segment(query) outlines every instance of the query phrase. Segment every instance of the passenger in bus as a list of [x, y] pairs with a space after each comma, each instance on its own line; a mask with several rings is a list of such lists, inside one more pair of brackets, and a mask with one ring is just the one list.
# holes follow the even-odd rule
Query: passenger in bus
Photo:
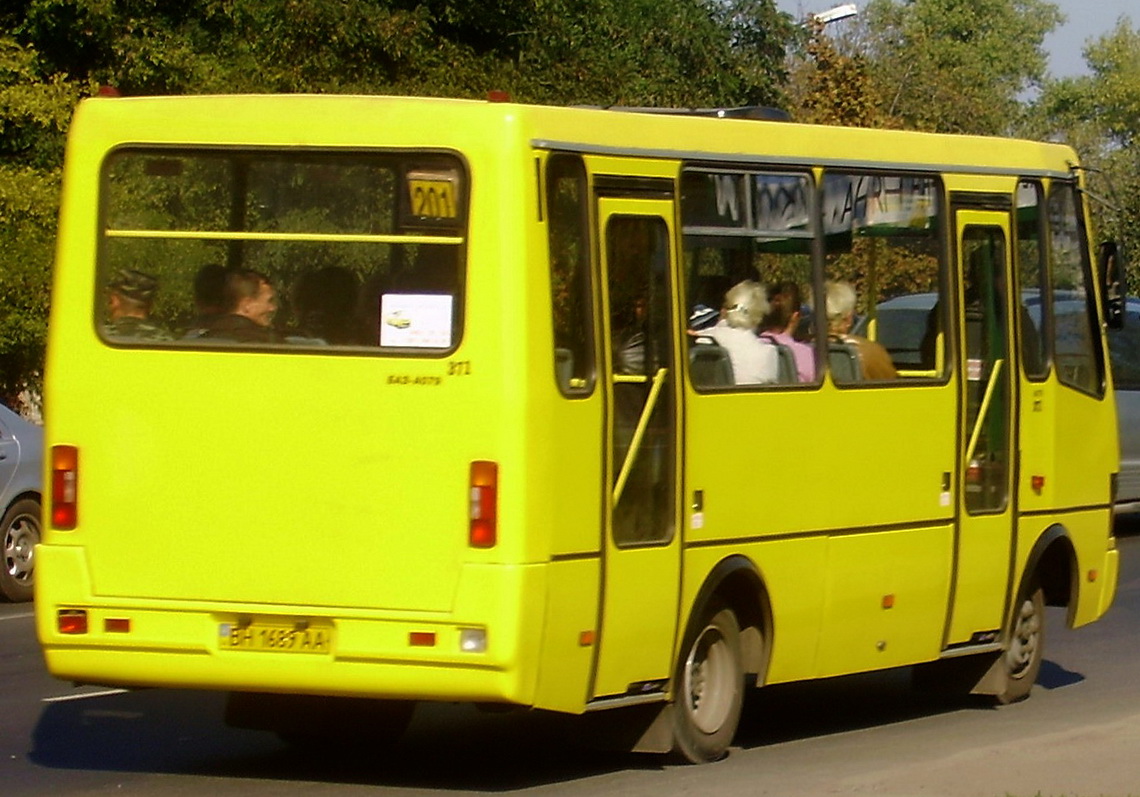
[[854, 346], [863, 380], [888, 380], [897, 378], [897, 371], [888, 352], [880, 343], [849, 333], [854, 322], [856, 303], [856, 292], [849, 282], [841, 281], [827, 281], [825, 285], [825, 300], [829, 339]]
[[185, 334], [184, 338], [199, 338], [205, 336], [207, 331], [221, 318], [225, 315], [225, 281], [229, 271], [226, 267], [216, 263], [208, 263], [200, 267], [195, 277], [193, 288], [196, 317]]
[[813, 347], [807, 343], [796, 339], [795, 334], [800, 325], [802, 301], [800, 287], [795, 281], [783, 281], [770, 286], [768, 290], [769, 310], [760, 323], [760, 337], [785, 346], [791, 351], [795, 362], [798, 382], [813, 382], [815, 378], [815, 356]]
[[646, 344], [647, 332], [646, 327], [648, 303], [645, 297], [640, 296], [635, 298], [624, 313], [615, 313], [613, 324], [615, 331], [613, 359], [615, 372], [628, 375], [646, 375]]
[[758, 325], [769, 309], [766, 288], [758, 282], [747, 280], [735, 285], [726, 293], [720, 319], [716, 325], [702, 332], [702, 336], [709, 336], [728, 352], [736, 384], [775, 384], [778, 380], [778, 354], [775, 346], [757, 336]]
[[296, 328], [287, 339], [292, 343], [309, 342], [320, 344], [353, 345], [360, 341], [355, 314], [358, 300], [359, 281], [353, 272], [341, 266], [328, 266], [305, 271], [296, 283], [293, 294], [293, 302], [296, 320]]
[[276, 290], [265, 275], [249, 269], [240, 269], [229, 272], [226, 277], [224, 291], [226, 314], [215, 321], [203, 336], [209, 339], [221, 339], [244, 343], [280, 343], [281, 337], [271, 325], [278, 308]]
[[137, 270], [123, 268], [118, 270], [108, 284], [108, 320], [104, 329], [109, 336], [149, 340], [171, 340], [173, 336], [165, 329], [150, 318], [151, 310], [158, 286], [157, 279]]

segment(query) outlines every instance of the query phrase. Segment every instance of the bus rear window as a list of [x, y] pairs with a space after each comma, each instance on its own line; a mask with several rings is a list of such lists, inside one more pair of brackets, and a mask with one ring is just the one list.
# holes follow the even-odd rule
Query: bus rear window
[[231, 347], [279, 347], [283, 350], [336, 346], [409, 354], [442, 353], [454, 348], [461, 338], [467, 206], [465, 169], [457, 157], [439, 153], [350, 153], [211, 150], [187, 151], [124, 149], [109, 156], [103, 169], [102, 220], [95, 312], [95, 325], [104, 339], [116, 345]]

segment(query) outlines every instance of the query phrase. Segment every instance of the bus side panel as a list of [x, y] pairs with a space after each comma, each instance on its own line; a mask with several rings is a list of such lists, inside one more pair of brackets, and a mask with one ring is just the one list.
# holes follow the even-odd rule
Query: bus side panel
[[[1054, 489], [1055, 507], [1107, 506], [1111, 501], [1109, 474], [1119, 470], [1119, 453], [1115, 409], [1111, 396], [1098, 399], [1064, 386], [1058, 386], [1054, 394], [1058, 421], [1054, 427], [1055, 450], [1065, 452], [1063, 456], [1055, 457]], [[1110, 532], [1106, 525], [1104, 533]]]
[[822, 677], [909, 664], [937, 657], [941, 646], [943, 630], [939, 621], [945, 616], [951, 573], [948, 565], [953, 551], [953, 526], [878, 532], [836, 537], [829, 540], [827, 597], [816, 676]]
[[944, 478], [954, 471], [954, 423], [931, 424], [929, 418], [953, 419], [955, 395], [952, 385], [921, 387], [882, 387], [839, 390], [827, 384], [815, 392], [772, 392], [763, 396], [752, 393], [689, 396], [686, 462], [688, 490], [703, 490], [703, 527], [693, 530], [690, 539], [704, 541], [742, 537], [864, 529], [895, 524], [947, 523], [951, 514], [950, 495], [943, 490]]
[[[554, 562], [547, 566], [547, 601], [534, 703], [539, 708], [576, 713], [582, 712], [588, 696], [590, 671], [593, 659], [598, 613], [600, 559], [596, 558]], [[671, 607], [659, 606], [660, 611], [669, 611]]]

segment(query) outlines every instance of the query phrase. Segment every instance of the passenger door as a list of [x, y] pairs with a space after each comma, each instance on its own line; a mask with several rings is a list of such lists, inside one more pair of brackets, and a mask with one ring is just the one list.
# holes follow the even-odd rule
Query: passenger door
[[671, 672], [676, 630], [680, 569], [677, 447], [678, 411], [674, 292], [674, 203], [658, 199], [603, 197], [598, 200], [606, 322], [604, 339], [610, 343], [603, 359], [608, 408], [605, 432], [607, 479], [603, 486], [606, 523], [602, 609], [597, 665], [591, 694], [592, 698], [656, 696], [663, 693]]
[[959, 345], [960, 415], [958, 472], [959, 496], [959, 517], [953, 602], [947, 644], [986, 644], [998, 640], [1006, 606], [1012, 565], [1013, 527], [1014, 424], [1016, 404], [1016, 365], [1013, 359], [1010, 289], [1010, 225], [1008, 212], [959, 209], [956, 213], [958, 265], [961, 280], [957, 310], [962, 332]]

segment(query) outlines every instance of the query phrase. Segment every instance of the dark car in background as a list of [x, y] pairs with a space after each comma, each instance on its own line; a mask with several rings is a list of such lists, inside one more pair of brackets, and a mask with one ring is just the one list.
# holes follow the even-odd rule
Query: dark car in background
[[35, 546], [40, 541], [42, 489], [43, 435], [40, 427], [25, 420], [7, 407], [0, 405], [0, 513], [0, 533], [3, 539], [3, 566], [0, 570], [0, 595], [11, 601], [27, 601], [33, 598]]

